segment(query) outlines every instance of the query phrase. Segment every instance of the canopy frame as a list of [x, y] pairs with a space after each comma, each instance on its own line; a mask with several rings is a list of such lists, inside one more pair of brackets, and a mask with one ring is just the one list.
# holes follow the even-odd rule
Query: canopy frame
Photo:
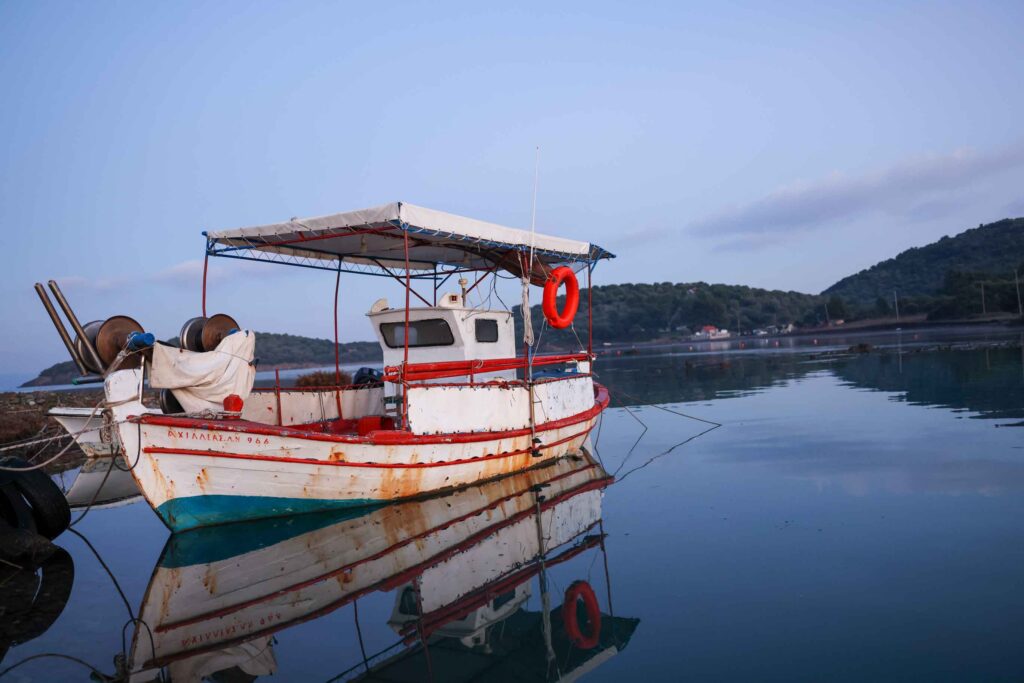
[[[380, 207], [318, 218], [294, 219], [281, 223], [255, 227], [203, 233], [206, 238], [206, 255], [277, 263], [307, 268], [391, 277], [408, 264], [415, 273], [409, 273], [410, 279], [428, 279], [440, 275], [489, 270], [496, 266], [520, 276], [517, 254], [532, 252], [545, 271], [558, 265], [591, 265], [614, 255], [597, 245], [528, 232], [398, 202]], [[544, 279], [545, 272], [533, 272], [530, 278], [536, 284]], [[373, 249], [367, 249], [367, 238], [374, 238], [378, 245]], [[407, 258], [403, 251], [406, 237], [411, 251]], [[394, 241], [390, 247], [380, 239]]]
[[[338, 339], [338, 299], [341, 272], [392, 278], [405, 287], [405, 340], [401, 377], [397, 380], [402, 386], [402, 429], [409, 429], [408, 420], [409, 314], [412, 294], [429, 307], [437, 304], [437, 291], [452, 275], [478, 273], [467, 294], [489, 277], [498, 278], [502, 269], [523, 280], [524, 324], [529, 321], [526, 309], [529, 305], [527, 281], [536, 285], [544, 284], [553, 268], [563, 265], [587, 274], [587, 359], [593, 361], [592, 291], [591, 275], [598, 262], [615, 256], [600, 246], [506, 227], [400, 203], [360, 211], [219, 232], [203, 232], [206, 241], [202, 288], [202, 310], [206, 317], [207, 270], [210, 257], [274, 263], [335, 273], [334, 306], [335, 380], [340, 385], [340, 363]], [[531, 430], [534, 424], [532, 405], [534, 351], [532, 337], [523, 338], [527, 372], [526, 381], [531, 390]], [[413, 289], [413, 281], [432, 280], [433, 304]], [[368, 247], [368, 237], [376, 240], [373, 250]], [[340, 394], [337, 412], [341, 418]]]

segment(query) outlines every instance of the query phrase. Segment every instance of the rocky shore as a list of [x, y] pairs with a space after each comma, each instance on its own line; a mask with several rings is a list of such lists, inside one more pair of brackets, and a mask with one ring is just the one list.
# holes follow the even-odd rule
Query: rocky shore
[[[58, 423], [47, 416], [48, 411], [55, 406], [93, 408], [104, 398], [99, 386], [95, 388], [66, 391], [0, 392], [0, 445], [23, 441], [59, 436], [65, 433]], [[68, 443], [66, 438], [41, 444], [29, 444], [24, 447], [10, 451], [0, 452], [0, 456], [14, 456], [31, 462], [51, 457]], [[76, 445], [72, 445], [62, 457], [46, 468], [48, 472], [60, 472], [79, 465], [84, 458], [84, 454]], [[146, 404], [155, 405], [156, 394], [146, 396]]]

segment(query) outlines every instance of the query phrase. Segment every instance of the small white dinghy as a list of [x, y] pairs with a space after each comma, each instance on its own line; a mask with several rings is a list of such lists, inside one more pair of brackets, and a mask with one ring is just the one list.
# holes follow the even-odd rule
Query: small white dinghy
[[[206, 257], [230, 257], [320, 269], [390, 276], [405, 285], [405, 306], [392, 307], [380, 299], [367, 314], [383, 351], [385, 370], [379, 382], [313, 389], [252, 391], [255, 338], [250, 331], [226, 332], [199, 352], [157, 345], [148, 366], [111, 372], [104, 382], [109, 414], [142, 493], [168, 527], [175, 531], [227, 522], [389, 502], [461, 487], [518, 472], [578, 452], [610, 400], [607, 391], [592, 380], [592, 341], [575, 353], [543, 356], [534, 353], [529, 305], [523, 307], [526, 334], [519, 354], [511, 311], [469, 307], [465, 295], [502, 270], [521, 278], [524, 302], [529, 303], [529, 284], [544, 286], [544, 315], [551, 327], [570, 328], [579, 305], [579, 289], [573, 268], [586, 273], [589, 311], [590, 273], [598, 261], [613, 255], [589, 243], [523, 231], [396, 202], [373, 209], [206, 234]], [[150, 369], [150, 386], [170, 388], [188, 415], [149, 415], [139, 399], [145, 369]], [[454, 275], [476, 277], [473, 286], [439, 297], [439, 288]], [[567, 291], [560, 309], [557, 297], [562, 283]], [[411, 307], [412, 296], [425, 305]]]

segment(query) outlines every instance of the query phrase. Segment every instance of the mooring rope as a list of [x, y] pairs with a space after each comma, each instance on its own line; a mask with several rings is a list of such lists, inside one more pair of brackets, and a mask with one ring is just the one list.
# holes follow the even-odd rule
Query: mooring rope
[[87, 662], [79, 658], [73, 656], [60, 653], [40, 653], [25, 658], [14, 664], [0, 671], [0, 679], [8, 673], [25, 664], [38, 659], [49, 658], [55, 658], [64, 659], [79, 664], [88, 669], [102, 681], [111, 681], [115, 680]]
[[621, 406], [628, 414], [642, 426], [643, 430], [637, 438], [618, 467], [612, 474], [617, 482], [621, 482], [632, 473], [649, 465], [656, 460], [670, 453], [676, 449], [718, 428], [723, 427], [723, 423], [695, 416], [654, 403], [644, 404], [641, 399], [621, 389], [615, 391], [633, 400], [640, 406], [652, 407], [677, 416], [710, 425], [708, 428], [674, 445], [668, 449], [650, 458], [642, 464], [629, 470], [620, 477], [619, 473], [627, 464], [642, 439], [649, 430], [649, 426], [627, 406]]

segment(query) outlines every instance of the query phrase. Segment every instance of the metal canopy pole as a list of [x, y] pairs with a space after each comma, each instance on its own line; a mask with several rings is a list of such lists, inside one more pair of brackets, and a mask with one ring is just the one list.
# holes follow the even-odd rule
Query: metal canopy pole
[[334, 324], [335, 366], [335, 390], [338, 418], [340, 421], [343, 417], [342, 410], [342, 404], [340, 392], [340, 355], [338, 325], [338, 302], [341, 270], [339, 258], [339, 267], [337, 271], [334, 294], [333, 317]]
[[409, 330], [410, 308], [410, 294], [411, 290], [410, 275], [409, 248], [409, 239], [407, 230], [404, 234], [404, 245], [405, 267], [406, 272], [405, 285], [406, 289], [405, 298], [404, 339], [404, 353], [402, 378], [403, 410], [402, 423], [403, 421], [403, 429], [408, 429], [408, 382], [406, 376], [409, 360]]
[[203, 318], [207, 317], [207, 309], [206, 305], [207, 293], [207, 279], [209, 256], [209, 252], [208, 249], [204, 258], [202, 282], [202, 291], [201, 308]]
[[592, 366], [593, 360], [593, 335], [592, 312], [592, 287], [591, 276], [593, 267], [593, 263], [587, 262], [587, 268], [588, 308], [588, 347], [587, 351], [590, 358], [589, 362]]

